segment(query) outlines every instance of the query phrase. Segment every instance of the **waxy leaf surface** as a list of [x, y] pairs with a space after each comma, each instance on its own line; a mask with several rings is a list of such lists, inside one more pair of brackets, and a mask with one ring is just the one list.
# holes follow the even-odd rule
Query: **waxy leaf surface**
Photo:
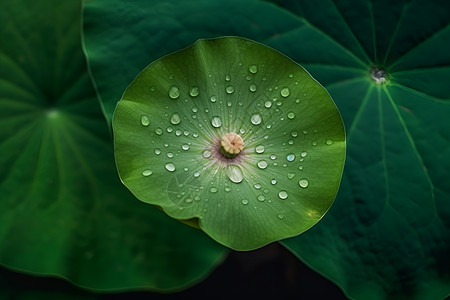
[[98, 290], [121, 290], [129, 288], [143, 288], [155, 290], [174, 290], [196, 282], [220, 260], [225, 250], [201, 232], [174, 221], [156, 209], [137, 200], [120, 183], [114, 164], [112, 137], [97, 100], [87, 70], [81, 47], [81, 1], [46, 1], [3, 1], [0, 5], [0, 174], [0, 263], [12, 269], [34, 274], [64, 277], [77, 285]]

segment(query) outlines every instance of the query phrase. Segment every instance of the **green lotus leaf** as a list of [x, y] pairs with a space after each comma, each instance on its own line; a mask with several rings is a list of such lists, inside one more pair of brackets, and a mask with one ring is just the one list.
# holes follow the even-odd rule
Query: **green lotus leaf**
[[164, 57], [150, 64], [127, 88], [114, 113], [113, 126], [117, 167], [122, 181], [140, 200], [160, 207], [171, 217], [193, 223], [219, 242], [236, 250], [248, 250], [260, 247], [270, 242], [297, 235], [309, 228], [321, 219], [332, 203], [337, 192], [345, 156], [345, 134], [340, 115], [328, 93], [301, 67], [279, 52], [257, 43], [237, 37], [227, 37], [209, 40], [200, 40], [190, 47]]
[[2, 1], [0, 5], [0, 171], [0, 263], [10, 269], [33, 274], [63, 277], [78, 285], [95, 290], [116, 290], [143, 288], [154, 290], [171, 290], [189, 286], [207, 274], [222, 258], [226, 250], [201, 232], [172, 220], [158, 210], [142, 203], [133, 197], [120, 182], [115, 168], [112, 137], [101, 110], [88, 74], [81, 46], [80, 34], [81, 1], [24, 1]]

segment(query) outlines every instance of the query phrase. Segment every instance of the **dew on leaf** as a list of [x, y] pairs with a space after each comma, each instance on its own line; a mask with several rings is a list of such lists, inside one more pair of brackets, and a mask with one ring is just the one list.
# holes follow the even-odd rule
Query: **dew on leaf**
[[213, 153], [209, 150], [205, 150], [202, 152], [202, 156], [205, 158], [210, 158], [212, 154]]
[[211, 187], [210, 190], [211, 193], [215, 193], [219, 190], [215, 187]]
[[141, 118], [141, 124], [144, 126], [148, 126], [150, 124], [150, 120], [148, 116], [146, 115], [142, 115]]
[[240, 167], [236, 165], [229, 165], [227, 168], [227, 175], [230, 180], [235, 183], [239, 183], [242, 182], [243, 178], [243, 173]]
[[168, 152], [167, 155], [168, 158], [173, 158], [174, 156], [175, 155], [171, 152]]
[[263, 195], [259, 195], [258, 197], [257, 195], [257, 200], [260, 200], [258, 201], [263, 202], [265, 200], [265, 196]]
[[256, 113], [257, 114], [253, 114], [250, 119], [252, 124], [254, 125], [258, 125], [262, 122], [262, 118], [260, 114]]
[[168, 95], [169, 93], [170, 98], [175, 99], [177, 99], [180, 95], [180, 91], [178, 87], [177, 86], [173, 86], [169, 88], [169, 90]]
[[301, 153], [301, 157], [303, 158], [307, 156], [307, 151], [306, 153], [305, 151]]
[[288, 87], [285, 87], [281, 89], [280, 92], [281, 96], [286, 98], [287, 97], [290, 95], [290, 91]]
[[330, 139], [327, 139], [326, 142], [327, 145], [332, 145], [333, 143], [334, 142]]
[[271, 182], [272, 185], [274, 185], [278, 182], [277, 181], [276, 179], [272, 179]]
[[287, 155], [286, 158], [287, 160], [291, 162], [295, 160], [295, 155], [292, 153], [291, 153]]
[[246, 199], [242, 199], [241, 202], [242, 204], [246, 205], [250, 202]]
[[190, 149], [190, 146], [187, 144], [183, 144], [182, 147], [182, 149], [186, 151]]
[[[215, 103], [217, 100], [218, 99], [214, 96], [211, 96], [210, 98], [211, 102]], [[205, 111], [206, 113], [206, 110]]]
[[258, 154], [264, 153], [265, 149], [266, 148], [262, 145], [257, 145], [255, 149], [256, 153], [260, 153]]
[[253, 65], [249, 66], [249, 72], [253, 74], [256, 74], [258, 70], [257, 66], [256, 65]]
[[281, 220], [284, 219], [284, 215], [282, 214], [278, 214], [278, 218]]
[[254, 186], [255, 189], [260, 189], [261, 187], [262, 186], [258, 183], [254, 184]]
[[290, 179], [294, 178], [295, 177], [295, 173], [289, 173], [287, 177]]
[[251, 92], [255, 92], [257, 88], [255, 84], [252, 84], [252, 86], [251, 84], [249, 88]]
[[170, 122], [174, 125], [176, 125], [180, 123], [181, 122], [181, 118], [179, 114], [177, 113], [173, 113], [170, 119]]
[[272, 106], [272, 102], [269, 100], [267, 100], [264, 105], [266, 108], [270, 108]]
[[225, 77], [226, 82], [227, 81], [230, 81], [231, 79], [230, 75], [227, 74]]
[[287, 115], [288, 118], [292, 120], [293, 119], [295, 118], [295, 113], [293, 112], [289, 112]]
[[143, 171], [142, 174], [142, 175], [147, 177], [148, 176], [152, 175], [154, 173], [149, 169], [147, 169]]
[[300, 187], [304, 188], [308, 187], [309, 183], [309, 181], [305, 178], [303, 178], [299, 180], [299, 183]]
[[266, 169], [268, 165], [267, 161], [264, 160], [260, 160], [257, 164], [260, 169]]
[[160, 155], [161, 154], [161, 150], [157, 148], [154, 150], [154, 151], [156, 155]]
[[286, 191], [282, 190], [283, 191], [280, 191], [278, 195], [280, 199], [284, 200], [285, 199], [288, 197], [288, 193]]
[[220, 117], [218, 116], [214, 116], [211, 120], [211, 125], [216, 128], [217, 128], [221, 127], [222, 123], [222, 121]]
[[271, 156], [270, 154], [270, 159], [275, 160], [276, 159], [276, 155], [272, 154]]
[[170, 171], [171, 172], [175, 171], [176, 168], [174, 164], [172, 163], [166, 163], [165, 166], [166, 170]]
[[298, 131], [295, 130], [291, 132], [291, 136], [293, 137], [297, 137], [298, 135]]
[[190, 91], [190, 96], [195, 97], [197, 97], [199, 94], [199, 88], [196, 86], [195, 86], [191, 88]]
[[156, 128], [155, 131], [155, 132], [157, 135], [161, 135], [163, 132], [164, 131], [160, 128]]
[[226, 89], [226, 91], [228, 94], [232, 94], [234, 91], [234, 87], [232, 86], [227, 86]]

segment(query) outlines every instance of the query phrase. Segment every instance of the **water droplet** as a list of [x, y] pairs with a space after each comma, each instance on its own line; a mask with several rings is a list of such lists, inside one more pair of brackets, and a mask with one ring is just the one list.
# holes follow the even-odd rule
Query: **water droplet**
[[172, 163], [166, 163], [165, 166], [166, 170], [170, 171], [171, 172], [175, 171], [176, 168], [174, 164]]
[[258, 125], [262, 122], [262, 118], [261, 115], [257, 113], [258, 114], [254, 114], [250, 117], [252, 118], [250, 119], [252, 124], [254, 125]]
[[277, 159], [276, 158], [276, 155], [273, 154], [269, 157], [273, 160]]
[[295, 117], [295, 113], [293, 112], [289, 112], [287, 115], [288, 118], [290, 119], [294, 119]]
[[268, 164], [267, 161], [263, 160], [260, 160], [257, 164], [260, 169], [263, 169], [267, 168]]
[[146, 115], [142, 115], [141, 118], [141, 124], [144, 126], [148, 126], [150, 124], [150, 120], [148, 116]]
[[169, 96], [173, 99], [177, 99], [180, 95], [180, 91], [178, 87], [176, 86], [172, 86], [171, 88], [170, 86], [169, 92]]
[[200, 174], [199, 172], [195, 172], [194, 175], [195, 178], [197, 178], [201, 175]]
[[329, 139], [327, 139], [326, 142], [327, 145], [332, 145], [333, 143], [333, 141]]
[[182, 133], [182, 131], [180, 130], [176, 130], [175, 134], [176, 136], [180, 136]]
[[161, 154], [161, 150], [157, 148], [154, 150], [154, 151], [156, 155], [160, 155]]
[[234, 87], [232, 86], [227, 86], [226, 89], [226, 91], [228, 94], [232, 94], [234, 91]]
[[272, 102], [269, 100], [267, 100], [264, 105], [266, 108], [270, 108], [272, 106]]
[[262, 145], [258, 145], [255, 149], [256, 153], [259, 153], [260, 154], [264, 152], [265, 151], [265, 147]]
[[231, 181], [235, 183], [239, 183], [242, 182], [243, 178], [243, 173], [240, 167], [236, 165], [229, 165], [227, 168], [227, 173], [228, 177]]
[[166, 129], [168, 133], [169, 133], [173, 132], [173, 128], [169, 126], [170, 127], [166, 127], [168, 128]]
[[182, 133], [186, 136], [189, 136], [190, 132], [189, 134], [189, 131], [185, 131]]
[[246, 205], [250, 202], [246, 199], [243, 199], [241, 200], [242, 204]]
[[294, 178], [295, 177], [295, 173], [289, 173], [287, 177], [290, 179]]
[[298, 131], [295, 130], [291, 132], [291, 136], [293, 137], [297, 137], [298, 135]]
[[157, 135], [161, 135], [163, 132], [164, 131], [160, 128], [156, 128], [155, 131], [155, 132]]
[[222, 121], [220, 117], [218, 116], [214, 116], [211, 121], [211, 123], [213, 127], [218, 128], [222, 125]]
[[272, 179], [271, 182], [272, 185], [274, 185], [278, 182], [277, 181], [276, 179]]
[[183, 144], [182, 147], [182, 149], [186, 151], [189, 150], [190, 146], [187, 144]]
[[282, 214], [278, 214], [278, 218], [281, 220], [282, 219], [284, 219], [284, 215]]
[[293, 145], [294, 143], [294, 141], [293, 140], [289, 140], [288, 143], [289, 145]]
[[309, 183], [309, 181], [305, 178], [303, 178], [299, 180], [299, 183], [300, 187], [304, 188], [308, 187]]
[[174, 125], [176, 125], [180, 123], [181, 122], [181, 118], [179, 114], [177, 113], [173, 113], [170, 119], [170, 122]]
[[295, 160], [295, 155], [292, 153], [291, 153], [287, 155], [286, 159], [291, 162]]
[[224, 188], [225, 192], [230, 192], [231, 190], [231, 188], [227, 186]]
[[265, 200], [265, 196], [264, 195], [260, 195], [256, 198], [261, 202], [263, 202]]
[[253, 74], [257, 73], [258, 69], [256, 65], [252, 65], [250, 66], [249, 67], [249, 72]]
[[192, 112], [196, 113], [198, 110], [198, 108], [197, 107], [193, 107], [192, 110]]
[[202, 152], [202, 156], [205, 158], [210, 158], [212, 154], [213, 153], [209, 150], [205, 150]]
[[284, 200], [285, 199], [288, 197], [288, 193], [286, 191], [282, 190], [283, 191], [280, 191], [278, 195], [280, 199]]
[[302, 152], [301, 155], [301, 157], [306, 157], [307, 156], [307, 152]]
[[288, 76], [290, 77], [288, 78], [292, 78], [293, 76], [293, 74], [291, 72]]
[[281, 89], [280, 92], [281, 96], [286, 98], [287, 97], [290, 95], [290, 91], [288, 87], [285, 87]]
[[190, 92], [190, 96], [195, 97], [199, 95], [199, 88], [196, 86], [195, 86], [191, 88]]
[[143, 171], [142, 174], [142, 175], [147, 177], [148, 176], [152, 175], [153, 173], [151, 170], [147, 169]]
[[175, 155], [171, 152], [168, 152], [167, 155], [168, 158], [173, 158], [174, 156]]
[[225, 78], [226, 81], [230, 81], [231, 79], [230, 75], [226, 75]]
[[262, 186], [258, 183], [254, 184], [254, 186], [255, 189], [260, 189], [261, 187]]
[[252, 86], [251, 84], [249, 88], [251, 92], [255, 92], [257, 88], [255, 84], [252, 84]]
[[301, 164], [298, 168], [299, 170], [303, 170], [303, 166]]
[[213, 103], [217, 101], [217, 98], [215, 96], [211, 96], [210, 99], [212, 103], [213, 101]]
[[210, 190], [211, 193], [215, 193], [219, 190], [215, 187], [211, 187]]

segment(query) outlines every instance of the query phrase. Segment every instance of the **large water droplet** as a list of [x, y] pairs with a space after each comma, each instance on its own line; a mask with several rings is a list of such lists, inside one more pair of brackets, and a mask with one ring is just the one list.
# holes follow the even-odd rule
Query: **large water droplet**
[[262, 145], [257, 145], [255, 149], [256, 153], [260, 153], [258, 154], [264, 153], [265, 149], [266, 148]]
[[251, 92], [255, 92], [257, 88], [258, 87], [254, 84], [252, 84], [252, 86], [251, 84], [249, 88]]
[[220, 117], [219, 116], [215, 116], [211, 119], [211, 123], [213, 127], [218, 128], [222, 125], [222, 121]]
[[292, 153], [291, 153], [287, 155], [286, 159], [291, 162], [295, 160], [295, 155]]
[[149, 169], [147, 169], [143, 171], [142, 174], [142, 175], [147, 177], [148, 176], [152, 175], [154, 173]]
[[281, 96], [286, 98], [287, 97], [290, 95], [290, 91], [288, 87], [285, 87], [281, 89], [280, 92]]
[[257, 164], [260, 169], [263, 169], [267, 168], [268, 164], [267, 161], [263, 160], [260, 160]]
[[180, 95], [180, 91], [178, 87], [177, 86], [173, 86], [169, 88], [169, 93], [168, 91], [169, 96], [173, 99], [177, 99]]
[[234, 87], [232, 86], [227, 86], [226, 89], [226, 91], [228, 94], [232, 94], [234, 91]]
[[202, 156], [205, 158], [210, 158], [212, 154], [213, 153], [209, 150], [205, 150], [202, 152]]
[[300, 187], [304, 188], [308, 187], [309, 183], [309, 181], [305, 178], [303, 178], [299, 180], [299, 183]]
[[258, 69], [256, 65], [252, 65], [250, 66], [249, 67], [249, 72], [253, 74], [257, 73]]
[[288, 118], [290, 119], [294, 119], [295, 117], [295, 113], [293, 112], [289, 112], [287, 115]]
[[260, 114], [257, 113], [252, 115], [250, 120], [253, 125], [258, 125], [262, 122], [262, 118]]
[[146, 115], [142, 115], [141, 118], [141, 124], [144, 126], [148, 126], [150, 124], [150, 120], [148, 116]]
[[229, 165], [227, 168], [227, 174], [230, 180], [235, 183], [239, 183], [242, 182], [243, 178], [243, 173], [240, 167], [236, 165]]
[[177, 113], [173, 113], [170, 119], [170, 122], [174, 125], [176, 125], [180, 123], [181, 122], [181, 118], [179, 114]]
[[166, 170], [170, 171], [171, 172], [175, 171], [176, 168], [174, 164], [172, 163], [166, 163], [165, 166]]
[[264, 105], [266, 108], [270, 108], [272, 106], [272, 102], [269, 100], [267, 100]]
[[278, 195], [280, 199], [284, 200], [285, 199], [288, 197], [288, 193], [286, 191], [282, 190], [283, 191], [280, 191]]
[[190, 96], [195, 97], [199, 95], [199, 88], [196, 86], [195, 86], [191, 88], [190, 92]]

